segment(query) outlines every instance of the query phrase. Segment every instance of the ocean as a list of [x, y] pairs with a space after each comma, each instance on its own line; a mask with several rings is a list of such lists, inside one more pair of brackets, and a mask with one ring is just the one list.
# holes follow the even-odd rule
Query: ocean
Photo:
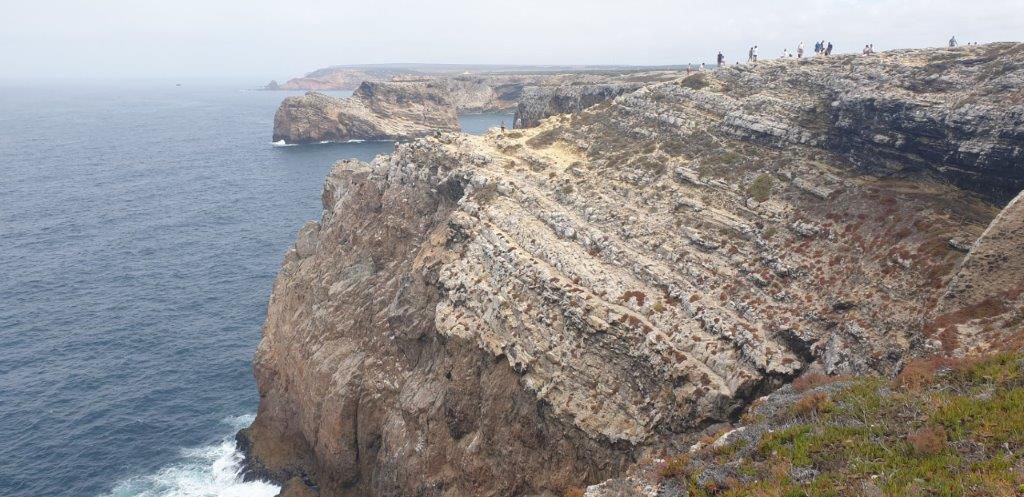
[[[277, 147], [270, 142], [274, 110], [288, 92], [247, 91], [232, 85], [146, 82], [66, 85], [0, 85], [0, 495], [7, 497], [90, 496], [192, 497], [273, 496], [278, 487], [260, 482], [241, 483], [237, 477], [239, 457], [233, 446], [234, 431], [250, 423], [258, 401], [251, 365], [272, 283], [284, 254], [304, 221], [319, 218], [322, 181], [335, 161], [345, 158], [369, 159], [393, 149], [393, 143], [377, 142]], [[507, 113], [462, 116], [464, 131], [476, 133], [513, 119]]]

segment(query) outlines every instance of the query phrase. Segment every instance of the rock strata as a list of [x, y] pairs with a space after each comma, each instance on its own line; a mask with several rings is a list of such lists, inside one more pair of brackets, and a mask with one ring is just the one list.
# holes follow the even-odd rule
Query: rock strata
[[273, 140], [291, 144], [312, 143], [327, 141], [371, 140], [401, 140], [423, 136], [442, 131], [459, 131], [459, 125], [455, 105], [447, 85], [436, 82], [405, 82], [377, 83], [365, 82], [349, 98], [341, 99], [310, 91], [303, 96], [285, 98], [275, 114]]
[[632, 83], [620, 83], [558, 86], [528, 87], [524, 89], [518, 103], [514, 119], [514, 128], [527, 128], [537, 126], [540, 120], [554, 115], [578, 112], [597, 104], [639, 88], [644, 84], [633, 81]]
[[[1020, 201], [1002, 209], [1002, 198], [1020, 176], [1021, 103], [993, 90], [1022, 76], [1020, 45], [991, 45], [954, 50], [901, 51], [860, 58], [771, 62], [653, 83], [569, 115], [553, 115], [534, 128], [474, 137], [449, 133], [399, 145], [389, 157], [337, 164], [324, 185], [322, 219], [303, 227], [275, 283], [254, 368], [261, 396], [257, 419], [240, 437], [253, 473], [318, 488], [321, 496], [552, 496], [571, 486], [595, 485], [593, 496], [638, 486], [636, 461], [669, 448], [689, 447], [706, 427], [733, 420], [749, 402], [810, 369], [830, 374], [894, 373], [910, 358], [1008, 336], [929, 326], [940, 315], [991, 296], [977, 267], [1014, 274], [1020, 261], [989, 256], [1019, 246]], [[1009, 309], [1017, 295], [1006, 293], [971, 319]], [[947, 83], [927, 83], [937, 62]], [[966, 254], [949, 240], [978, 240]], [[879, 112], [860, 111], [869, 95]], [[976, 99], [955, 105], [966, 91]]]

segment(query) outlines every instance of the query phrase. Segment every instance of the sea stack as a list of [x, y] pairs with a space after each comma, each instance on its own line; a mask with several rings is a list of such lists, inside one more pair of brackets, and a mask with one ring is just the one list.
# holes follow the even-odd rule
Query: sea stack
[[335, 98], [316, 92], [307, 92], [304, 96], [288, 97], [282, 102], [275, 115], [273, 141], [282, 141], [288, 144], [299, 144], [325, 142], [342, 142], [354, 140], [405, 140], [446, 131], [460, 130], [456, 108], [447, 85], [442, 81], [423, 82], [363, 82], [349, 98]]

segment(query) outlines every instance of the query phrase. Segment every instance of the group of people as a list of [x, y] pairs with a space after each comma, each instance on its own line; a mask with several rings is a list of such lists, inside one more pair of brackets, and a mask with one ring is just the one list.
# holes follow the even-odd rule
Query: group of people
[[[815, 54], [821, 56], [831, 56], [834, 49], [833, 43], [823, 40], [815, 43], [814, 50]], [[748, 49], [748, 63], [756, 63], [758, 60], [758, 55], [759, 47], [756, 44]], [[862, 55], [870, 55], [876, 53], [873, 44], [866, 44], [862, 51]], [[795, 53], [795, 58], [802, 59], [805, 51], [803, 42], [800, 42]], [[717, 55], [717, 66], [722, 68], [725, 64], [725, 56], [720, 50]], [[794, 57], [794, 53], [785, 48], [780, 58], [790, 58]], [[958, 42], [954, 36], [949, 41], [949, 47], [958, 47]]]
[[815, 43], [815, 55], [831, 56], [834, 47], [832, 43], [823, 40]]

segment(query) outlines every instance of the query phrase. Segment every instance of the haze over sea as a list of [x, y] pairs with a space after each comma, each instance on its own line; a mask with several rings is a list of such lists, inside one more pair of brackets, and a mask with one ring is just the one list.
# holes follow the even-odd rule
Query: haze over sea
[[[272, 283], [283, 256], [303, 221], [319, 218], [321, 183], [335, 160], [352, 157], [366, 160], [393, 149], [391, 142], [275, 147], [270, 142], [274, 111], [287, 92], [244, 91], [233, 85], [151, 83], [0, 87], [0, 344], [0, 496], [274, 496], [277, 487], [258, 483], [241, 484], [236, 477], [238, 457], [233, 448], [233, 433], [250, 421], [258, 400], [250, 366]], [[478, 133], [512, 116], [489, 114], [462, 117], [464, 131]]]

